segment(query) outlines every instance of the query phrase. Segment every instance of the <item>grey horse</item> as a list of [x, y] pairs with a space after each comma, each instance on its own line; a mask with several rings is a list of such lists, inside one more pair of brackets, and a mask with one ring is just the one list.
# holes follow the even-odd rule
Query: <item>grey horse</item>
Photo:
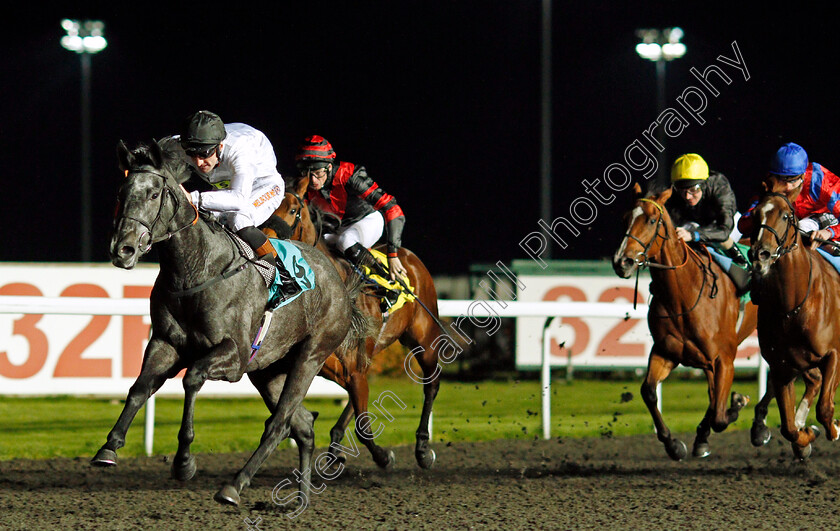
[[345, 285], [328, 259], [321, 252], [303, 245], [297, 246], [315, 274], [315, 287], [277, 310], [257, 355], [252, 359], [252, 342], [261, 324], [269, 293], [261, 275], [226, 230], [210, 218], [199, 214], [180, 185], [190, 174], [185, 163], [156, 142], [130, 150], [120, 141], [118, 148], [119, 163], [126, 176], [117, 196], [119, 201], [110, 250], [113, 265], [130, 270], [156, 243], [161, 267], [149, 300], [153, 334], [146, 348], [140, 374], [129, 391], [124, 409], [103, 446], [90, 462], [96, 466], [113, 466], [133, 418], [149, 397], [167, 380], [186, 368], [184, 379], [185, 400], [178, 447], [172, 466], [172, 477], [189, 481], [196, 472], [195, 458], [189, 452], [194, 437], [193, 418], [197, 393], [207, 379], [235, 382], [247, 373], [270, 411], [258, 448], [229, 484], [224, 485], [213, 498], [223, 504], [239, 505], [241, 492], [280, 441], [291, 435], [300, 451], [301, 491], [308, 500], [314, 444], [314, 414], [305, 409], [301, 402], [328, 355], [336, 350], [353, 367], [371, 329], [369, 322], [354, 303], [358, 287]]

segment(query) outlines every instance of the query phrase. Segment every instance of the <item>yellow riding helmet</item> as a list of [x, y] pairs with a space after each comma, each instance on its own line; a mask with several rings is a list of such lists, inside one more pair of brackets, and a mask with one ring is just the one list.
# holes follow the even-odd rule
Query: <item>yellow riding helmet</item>
[[692, 186], [708, 179], [709, 177], [709, 169], [707, 164], [702, 157], [696, 154], [685, 154], [676, 159], [671, 170], [671, 180], [673, 184], [680, 186]]

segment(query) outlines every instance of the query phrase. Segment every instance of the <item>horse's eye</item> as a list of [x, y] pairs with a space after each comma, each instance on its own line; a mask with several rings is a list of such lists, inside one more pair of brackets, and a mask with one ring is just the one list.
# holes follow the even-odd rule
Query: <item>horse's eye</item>
[[156, 192], [152, 194], [151, 199], [157, 199], [159, 196], [159, 192]]
[[656, 223], [656, 220], [652, 218], [649, 218], [648, 221], [648, 223], [652, 225]]
[[291, 215], [292, 214], [296, 214], [297, 210], [298, 209], [294, 209], [294, 208], [290, 210]]

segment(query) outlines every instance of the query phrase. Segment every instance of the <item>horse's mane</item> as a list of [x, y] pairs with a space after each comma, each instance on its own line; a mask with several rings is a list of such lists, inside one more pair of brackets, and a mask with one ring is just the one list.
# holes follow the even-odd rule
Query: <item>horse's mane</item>
[[152, 144], [143, 142], [130, 151], [136, 167], [147, 165], [163, 171], [169, 174], [180, 184], [187, 180], [190, 176], [189, 167], [177, 150], [176, 141], [171, 137], [167, 137], [159, 141], [154, 141], [160, 149], [161, 158], [159, 162]]

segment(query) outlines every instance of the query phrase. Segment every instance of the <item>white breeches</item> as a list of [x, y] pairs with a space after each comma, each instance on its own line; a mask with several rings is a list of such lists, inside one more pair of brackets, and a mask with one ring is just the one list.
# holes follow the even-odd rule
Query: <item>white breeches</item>
[[356, 243], [360, 243], [366, 248], [372, 247], [380, 238], [384, 231], [384, 218], [380, 212], [373, 212], [360, 220], [352, 224], [346, 226], [342, 226], [336, 233], [325, 234], [324, 238], [327, 243], [336, 247], [342, 252]]
[[275, 181], [253, 190], [250, 200], [242, 210], [217, 212], [215, 215], [217, 220], [235, 232], [249, 226], [258, 226], [267, 220], [282, 203], [284, 196], [284, 182], [280, 179]]

